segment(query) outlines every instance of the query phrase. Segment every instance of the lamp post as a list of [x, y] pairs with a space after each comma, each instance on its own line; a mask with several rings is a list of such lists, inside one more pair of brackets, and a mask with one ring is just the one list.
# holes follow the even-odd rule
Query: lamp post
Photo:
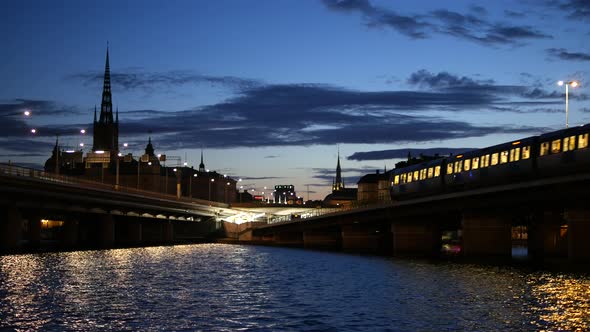
[[192, 200], [192, 179], [193, 177], [197, 177], [198, 174], [196, 173], [194, 173], [192, 177], [189, 177], [189, 195]]
[[570, 127], [569, 126], [569, 122], [568, 118], [569, 114], [569, 100], [568, 96], [569, 92], [569, 85], [573, 88], [579, 86], [579, 82], [575, 81], [573, 81], [565, 82], [560, 80], [557, 84], [561, 86], [565, 85], [565, 97], [566, 105], [565, 103], [566, 121], [566, 128]]
[[211, 183], [215, 181], [215, 179], [211, 179], [209, 182], [209, 201], [211, 201]]

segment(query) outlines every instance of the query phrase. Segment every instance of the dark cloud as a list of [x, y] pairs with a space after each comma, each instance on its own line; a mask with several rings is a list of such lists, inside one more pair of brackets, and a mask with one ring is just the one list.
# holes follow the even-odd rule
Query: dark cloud
[[52, 101], [42, 100], [36, 100], [18, 98], [0, 103], [0, 116], [14, 117], [24, 119], [23, 111], [30, 111], [34, 117], [43, 116], [68, 116], [84, 114], [84, 113], [72, 107], [61, 105]]
[[590, 2], [587, 0], [568, 0], [561, 3], [559, 3], [559, 7], [570, 15], [568, 16], [573, 19], [586, 20], [590, 19]]
[[[181, 111], [136, 110], [123, 113], [120, 125], [120, 142], [127, 142], [141, 149], [145, 147], [148, 135], [152, 135], [154, 147], [160, 151], [182, 149], [248, 147], [275, 146], [302, 146], [345, 143], [358, 144], [424, 142], [457, 138], [477, 137], [497, 133], [533, 132], [535, 128], [512, 125], [485, 126], [446, 118], [443, 112], [482, 111], [523, 113], [536, 111], [543, 112], [555, 105], [562, 103], [562, 92], [550, 92], [526, 86], [501, 86], [490, 80], [478, 80], [445, 72], [435, 73], [421, 70], [410, 75], [407, 83], [420, 87], [419, 91], [361, 91], [320, 84], [268, 84], [244, 87], [233, 97], [217, 104]], [[79, 128], [88, 128], [87, 137], [91, 137], [90, 124], [70, 124], [66, 125], [47, 125], [38, 128], [38, 137], [48, 138], [58, 134], [62, 137], [78, 135]], [[21, 116], [9, 116], [7, 120], [0, 124], [0, 137], [22, 137], [29, 131]], [[428, 116], [424, 115], [425, 110], [430, 112]]]
[[461, 94], [471, 96], [488, 96], [491, 100], [492, 96], [496, 96], [496, 102], [500, 101], [499, 99], [511, 96], [537, 100], [544, 99], [555, 99], [560, 97], [559, 93], [555, 91], [548, 91], [535, 87], [531, 87], [527, 85], [496, 85], [493, 80], [476, 80], [464, 76], [460, 77], [446, 72], [432, 73], [426, 70], [420, 70], [411, 74], [407, 81], [408, 84], [443, 92]]
[[348, 160], [364, 161], [369, 160], [381, 160], [402, 159], [406, 159], [409, 153], [413, 156], [425, 155], [432, 156], [437, 154], [441, 156], [447, 156], [451, 154], [459, 154], [473, 149], [471, 148], [429, 148], [427, 149], [397, 149], [385, 150], [362, 152], [356, 152], [346, 158]]
[[324, 6], [334, 11], [351, 13], [358, 12], [365, 18], [367, 26], [376, 28], [387, 27], [413, 39], [420, 39], [429, 38], [436, 34], [443, 34], [489, 46], [506, 45], [521, 45], [525, 40], [538, 39], [549, 39], [553, 37], [528, 26], [511, 25], [489, 22], [481, 18], [487, 15], [486, 9], [480, 6], [473, 6], [469, 9], [475, 14], [462, 14], [444, 9], [436, 10], [424, 15], [401, 15], [393, 10], [375, 6], [368, 0], [359, 1], [349, 0], [323, 0]]
[[574, 61], [590, 61], [590, 53], [573, 52], [569, 52], [563, 48], [550, 48], [546, 50], [547, 54], [552, 58], [561, 60]]
[[[121, 90], [140, 90], [152, 92], [163, 87], [167, 87], [171, 88], [183, 85], [198, 84], [209, 84], [215, 86], [221, 86], [239, 90], [259, 85], [260, 82], [253, 80], [248, 80], [230, 76], [212, 76], [199, 74], [189, 70], [180, 70], [165, 72], [144, 72], [139, 69], [132, 68], [127, 71], [115, 71], [111, 72], [111, 79], [112, 85]], [[73, 74], [66, 77], [66, 79], [78, 81], [82, 81], [86, 86], [97, 86], [103, 83], [105, 73], [96, 71]]]
[[526, 17], [526, 14], [521, 12], [517, 12], [510, 10], [505, 10], [504, 13], [507, 17], [515, 19], [518, 19]]

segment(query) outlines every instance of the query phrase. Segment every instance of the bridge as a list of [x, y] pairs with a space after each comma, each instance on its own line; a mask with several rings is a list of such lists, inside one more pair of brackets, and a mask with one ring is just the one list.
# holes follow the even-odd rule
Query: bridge
[[525, 237], [529, 255], [537, 259], [554, 258], [566, 258], [572, 261], [590, 261], [590, 206], [588, 202], [590, 191], [590, 174], [576, 174], [454, 192], [378, 205], [364, 207], [322, 215], [268, 224], [258, 223], [237, 231], [235, 237], [241, 241], [274, 245], [350, 250], [384, 254], [433, 256], [440, 254], [442, 246], [456, 243], [463, 256], [471, 257], [482, 256], [511, 256], [513, 239], [512, 233], [515, 226], [525, 226], [527, 230]]
[[207, 236], [218, 231], [222, 220], [235, 220], [252, 221], [258, 217], [264, 220], [272, 219], [272, 216], [230, 208], [227, 204], [162, 194], [120, 186], [116, 188], [114, 186], [7, 164], [0, 164], [0, 249], [9, 250], [17, 249], [23, 246], [36, 247], [45, 239], [41, 236], [53, 227], [54, 236], [50, 239], [61, 247], [104, 247], [152, 244], [202, 240]]

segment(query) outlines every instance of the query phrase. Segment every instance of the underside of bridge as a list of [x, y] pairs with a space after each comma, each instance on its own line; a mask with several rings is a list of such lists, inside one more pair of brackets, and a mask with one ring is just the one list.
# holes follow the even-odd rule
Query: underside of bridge
[[88, 248], [104, 248], [138, 246], [200, 242], [207, 241], [218, 232], [219, 225], [215, 217], [187, 218], [180, 218], [158, 217], [146, 214], [129, 213], [123, 214], [118, 211], [111, 213], [104, 211], [67, 212], [47, 209], [20, 208], [15, 205], [0, 205], [0, 252], [10, 252], [43, 248], [67, 249]]

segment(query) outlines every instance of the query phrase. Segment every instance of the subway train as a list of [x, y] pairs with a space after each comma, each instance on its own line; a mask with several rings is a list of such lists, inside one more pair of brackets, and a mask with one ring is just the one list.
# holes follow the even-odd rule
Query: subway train
[[390, 190], [391, 196], [394, 201], [452, 192], [523, 181], [539, 178], [570, 174], [590, 171], [590, 153], [589, 142], [590, 124], [586, 124], [540, 135], [525, 138], [452, 156], [442, 158], [395, 169], [390, 173]]

